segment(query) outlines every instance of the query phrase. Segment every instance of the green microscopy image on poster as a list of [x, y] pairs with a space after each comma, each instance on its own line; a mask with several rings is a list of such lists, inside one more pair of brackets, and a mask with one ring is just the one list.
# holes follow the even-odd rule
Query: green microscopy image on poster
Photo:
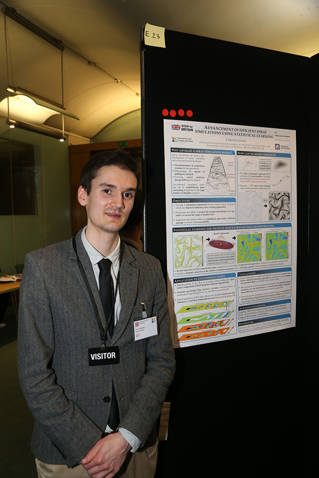
[[195, 268], [203, 266], [203, 240], [201, 235], [182, 235], [180, 236], [176, 236], [174, 240], [175, 250], [175, 254], [174, 263], [175, 269], [188, 268]]
[[237, 237], [237, 262], [240, 263], [258, 262], [261, 261], [261, 245], [262, 233], [249, 233], [247, 234], [239, 234]]
[[281, 260], [288, 259], [289, 252], [288, 249], [288, 232], [270, 232], [266, 234], [266, 260]]

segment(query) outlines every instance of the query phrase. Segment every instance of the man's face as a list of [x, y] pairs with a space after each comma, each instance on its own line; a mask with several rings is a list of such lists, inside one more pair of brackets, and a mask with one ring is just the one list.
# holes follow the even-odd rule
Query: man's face
[[137, 186], [137, 180], [135, 174], [129, 170], [120, 168], [117, 166], [112, 165], [101, 167], [98, 171], [96, 176], [91, 182], [91, 189], [89, 195], [81, 185], [78, 190], [78, 200], [81, 205], [86, 207], [88, 222], [88, 227], [91, 231], [100, 232], [118, 233], [125, 224], [133, 207], [135, 194]]

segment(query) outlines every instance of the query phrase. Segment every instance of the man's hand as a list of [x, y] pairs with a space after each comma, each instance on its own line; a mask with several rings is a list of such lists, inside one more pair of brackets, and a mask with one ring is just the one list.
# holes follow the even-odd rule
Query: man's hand
[[130, 448], [129, 444], [119, 432], [111, 434], [99, 440], [91, 449], [83, 459], [81, 463], [88, 473], [93, 478], [112, 478], [120, 469]]

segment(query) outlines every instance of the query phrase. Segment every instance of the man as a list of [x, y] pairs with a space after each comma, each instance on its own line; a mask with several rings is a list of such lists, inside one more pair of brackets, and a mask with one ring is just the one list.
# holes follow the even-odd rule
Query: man
[[[154, 432], [161, 406], [174, 373], [174, 360], [169, 331], [169, 320], [164, 283], [159, 262], [151, 256], [141, 252], [120, 241], [119, 232], [126, 222], [133, 206], [138, 181], [134, 162], [127, 153], [120, 151], [113, 154], [100, 154], [90, 160], [83, 169], [78, 194], [79, 203], [87, 209], [87, 227], [70, 240], [30, 253], [26, 257], [20, 295], [20, 311], [18, 345], [20, 381], [29, 407], [35, 420], [32, 442], [39, 478], [125, 477], [148, 478], [154, 476]], [[107, 274], [101, 265], [106, 262], [112, 266]], [[105, 294], [111, 288], [111, 296], [105, 301]]]

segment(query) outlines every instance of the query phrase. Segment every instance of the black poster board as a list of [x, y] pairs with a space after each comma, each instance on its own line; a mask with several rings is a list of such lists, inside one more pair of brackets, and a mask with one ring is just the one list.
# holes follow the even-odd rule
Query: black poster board
[[297, 275], [298, 273], [296, 328], [250, 337], [176, 350], [177, 372], [169, 395], [172, 405], [169, 436], [161, 463], [161, 476], [192, 476], [201, 468], [206, 475], [227, 477], [239, 473], [254, 477], [262, 475], [275, 477], [298, 471], [302, 477], [310, 463], [305, 458], [305, 434], [309, 432], [309, 414], [305, 413], [307, 398], [305, 390], [305, 356], [310, 316], [304, 313], [307, 309], [307, 287], [302, 278], [307, 275], [308, 231], [308, 134], [309, 119], [308, 104], [310, 62], [308, 58], [165, 30], [165, 48], [142, 45], [142, 85], [143, 155], [145, 171], [146, 214], [145, 235], [146, 250], [160, 258], [165, 275], [166, 270], [165, 193], [163, 128], [162, 108], [193, 110], [193, 120], [220, 123], [293, 129], [297, 130], [298, 244]]

